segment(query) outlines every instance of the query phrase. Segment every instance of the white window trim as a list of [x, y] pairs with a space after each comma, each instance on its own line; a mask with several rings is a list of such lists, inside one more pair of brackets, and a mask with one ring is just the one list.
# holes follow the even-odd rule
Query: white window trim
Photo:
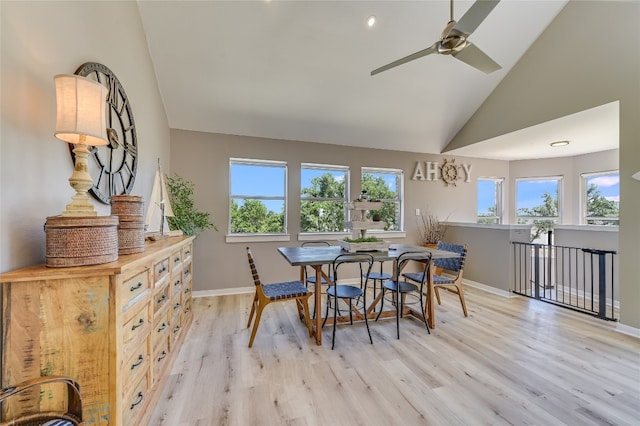
[[[242, 238], [253, 238], [246, 242], [259, 241], [289, 241], [288, 228], [288, 165], [286, 161], [269, 160], [240, 158], [230, 157], [229, 162], [229, 190], [228, 188], [229, 200], [227, 235], [226, 242], [236, 242], [235, 240], [239, 240], [238, 242], [245, 242]], [[284, 168], [284, 208], [284, 233], [262, 234], [247, 234], [231, 233], [231, 200], [234, 198], [247, 198], [263, 200], [281, 200], [282, 197], [246, 195], [233, 195], [231, 189], [232, 182], [231, 175], [231, 167], [235, 164], [241, 164], [255, 166], [263, 166], [280, 167]], [[286, 240], [278, 239], [286, 236]], [[264, 240], [261, 238], [269, 238]]]
[[[563, 210], [562, 206], [564, 202], [563, 189], [563, 176], [542, 176], [540, 177], [532, 177], [528, 178], [524, 177], [515, 179], [515, 197], [514, 201], [515, 207], [515, 212], [516, 222], [518, 218], [532, 218], [540, 220], [552, 219], [556, 219], [556, 224], [562, 224]], [[518, 181], [532, 181], [536, 180], [558, 180], [558, 192], [557, 196], [558, 206], [558, 217], [543, 217], [537, 216], [533, 217], [527, 216], [519, 216], [518, 211], [519, 209], [517, 205], [518, 199]]]
[[[479, 181], [493, 181], [496, 185], [496, 210], [497, 214], [498, 222], [493, 224], [504, 224], [504, 205], [505, 177], [477, 177], [476, 187]], [[484, 217], [478, 216], [478, 209], [476, 204], [476, 213], [477, 221]]]
[[[619, 176], [620, 174], [619, 170], [608, 170], [606, 171], [583, 173], [580, 176], [580, 224], [588, 226], [596, 226], [600, 227], [604, 226], [608, 227], [615, 226], [619, 226], [619, 214], [617, 219], [618, 221], [618, 225], [601, 225], [589, 224], [587, 221], [587, 179], [591, 177], [598, 176], [607, 175], [617, 173]], [[593, 219], [598, 219], [596, 218], [590, 218]], [[610, 220], [612, 218], [607, 218]]]
[[405, 214], [404, 185], [404, 170], [392, 168], [368, 167], [361, 167], [360, 182], [362, 185], [362, 175], [366, 173], [371, 174], [380, 173], [400, 175], [400, 181], [397, 189], [400, 206], [399, 219], [400, 219], [399, 230], [386, 231], [380, 230], [375, 231], [370, 229], [367, 233], [378, 234], [389, 238], [393, 238], [397, 235], [404, 234], [405, 230], [404, 218]]

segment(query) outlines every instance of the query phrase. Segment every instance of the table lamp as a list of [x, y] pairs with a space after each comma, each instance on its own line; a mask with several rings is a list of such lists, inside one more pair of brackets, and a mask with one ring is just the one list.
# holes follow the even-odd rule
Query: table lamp
[[54, 79], [56, 89], [57, 115], [55, 137], [63, 141], [74, 144], [75, 164], [74, 172], [69, 179], [69, 183], [76, 193], [72, 198], [72, 202], [66, 206], [66, 210], [61, 215], [65, 217], [90, 216], [97, 216], [97, 212], [91, 203], [87, 192], [92, 186], [93, 182], [88, 170], [88, 146], [107, 145], [106, 124], [106, 104], [107, 88], [98, 82], [76, 75], [56, 75]]

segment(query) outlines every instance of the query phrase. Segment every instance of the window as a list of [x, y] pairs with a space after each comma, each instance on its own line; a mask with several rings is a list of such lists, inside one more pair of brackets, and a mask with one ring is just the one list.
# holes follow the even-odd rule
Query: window
[[478, 178], [477, 213], [477, 222], [488, 224], [499, 224], [503, 222], [503, 186], [504, 178]]
[[399, 231], [403, 230], [403, 212], [404, 208], [403, 191], [403, 171], [396, 169], [366, 168], [362, 168], [361, 190], [366, 190], [369, 200], [383, 201], [383, 206], [381, 210], [368, 212], [368, 218], [371, 220], [373, 215], [377, 213], [382, 221], [386, 222], [385, 231]]
[[348, 201], [349, 167], [312, 164], [301, 164], [300, 220], [302, 233], [324, 232], [344, 232], [345, 210], [345, 202]]
[[553, 229], [554, 224], [560, 221], [559, 201], [562, 177], [540, 177], [542, 178], [516, 179], [516, 208], [517, 222], [520, 224], [533, 224], [533, 240]]
[[582, 213], [581, 223], [593, 225], [612, 225], [617, 226], [619, 223], [619, 171], [609, 171], [608, 172], [590, 173], [581, 175]]
[[286, 187], [287, 167], [285, 162], [242, 159], [231, 158], [230, 163], [230, 217], [229, 226], [230, 234], [279, 234], [286, 233]]

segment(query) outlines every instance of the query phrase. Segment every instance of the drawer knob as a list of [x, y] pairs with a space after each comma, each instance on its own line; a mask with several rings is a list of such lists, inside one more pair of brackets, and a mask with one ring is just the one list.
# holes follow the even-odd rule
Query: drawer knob
[[161, 326], [158, 328], [157, 332], [159, 333], [166, 329], [167, 328], [167, 324], [163, 322]]
[[159, 362], [163, 360], [167, 356], [167, 352], [164, 350], [163, 350], [161, 355], [158, 357], [157, 361]]
[[180, 303], [176, 303], [174, 306], [174, 310], [178, 309], [182, 306], [181, 305]]
[[176, 325], [176, 326], [173, 330], [173, 332], [174, 334], [178, 332], [181, 328], [180, 325]]
[[142, 392], [139, 392], [137, 396], [137, 400], [131, 404], [130, 409], [131, 410], [132, 410], [143, 401], [144, 397]]
[[134, 363], [131, 366], [131, 370], [135, 370], [134, 369], [142, 364], [144, 360], [144, 358], [142, 354], [140, 354], [138, 360]]
[[167, 298], [166, 294], [163, 294], [159, 299], [158, 297], [157, 303], [161, 303]]
[[143, 283], [142, 282], [138, 282], [137, 284], [130, 287], [130, 291], [132, 292], [137, 290], [141, 288], [143, 285]]
[[140, 327], [144, 324], [144, 320], [145, 319], [141, 318], [138, 323], [133, 325], [132, 328], [132, 330], [134, 330]]

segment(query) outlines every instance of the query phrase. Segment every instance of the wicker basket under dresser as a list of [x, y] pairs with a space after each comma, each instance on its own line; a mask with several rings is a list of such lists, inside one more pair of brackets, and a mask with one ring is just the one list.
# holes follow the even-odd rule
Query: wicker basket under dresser
[[[43, 264], [0, 274], [2, 289], [2, 338], [1, 387], [43, 375], [69, 376], [80, 384], [84, 419], [86, 425], [141, 425], [146, 423], [192, 320], [191, 303], [193, 237], [173, 237], [147, 243], [143, 253], [121, 255], [117, 261], [100, 265], [62, 268], [48, 268]], [[3, 407], [2, 415], [14, 415], [29, 406], [60, 405], [58, 398], [48, 395], [33, 395], [16, 404]]]

